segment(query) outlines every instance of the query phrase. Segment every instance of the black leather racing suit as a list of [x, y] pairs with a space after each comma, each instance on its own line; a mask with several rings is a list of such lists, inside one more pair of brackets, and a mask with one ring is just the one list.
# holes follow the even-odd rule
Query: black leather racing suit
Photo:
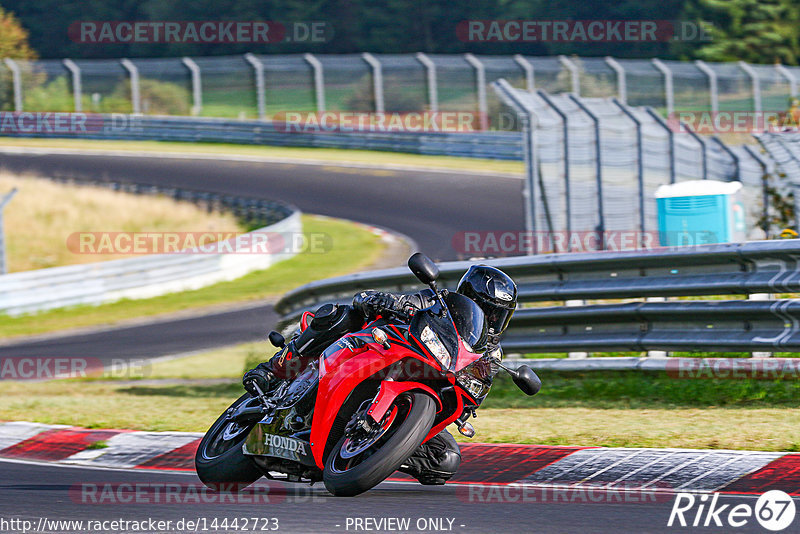
[[[461, 458], [459, 447], [451, 434], [445, 429], [422, 445], [414, 453], [401, 467], [400, 471], [412, 475], [424, 484], [442, 484], [455, 474], [460, 464]], [[426, 289], [418, 293], [409, 295], [387, 293], [370, 290], [356, 294], [349, 312], [355, 316], [351, 321], [355, 332], [365, 322], [378, 316], [394, 316], [406, 322], [418, 311], [434, 304], [435, 296], [432, 290]], [[263, 363], [245, 375], [245, 380], [254, 373], [266, 377], [270, 375], [279, 379], [290, 379], [298, 374], [328, 346], [344, 334], [340, 332], [321, 331], [312, 338], [304, 334], [294, 339], [269, 361]]]

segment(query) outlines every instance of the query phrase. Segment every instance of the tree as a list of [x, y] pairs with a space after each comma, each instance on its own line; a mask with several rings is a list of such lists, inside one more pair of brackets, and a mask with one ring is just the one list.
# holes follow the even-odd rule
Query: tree
[[36, 54], [28, 43], [29, 32], [24, 28], [16, 17], [11, 13], [7, 12], [0, 6], [0, 57], [6, 58], [23, 59], [32, 59], [36, 57]]
[[798, 65], [800, 61], [800, 5], [794, 0], [700, 0], [697, 10], [704, 21], [711, 24], [710, 32], [711, 42], [697, 50], [697, 56], [703, 59], [714, 61], [736, 61], [741, 60], [757, 63], [770, 63], [779, 62], [792, 65]]

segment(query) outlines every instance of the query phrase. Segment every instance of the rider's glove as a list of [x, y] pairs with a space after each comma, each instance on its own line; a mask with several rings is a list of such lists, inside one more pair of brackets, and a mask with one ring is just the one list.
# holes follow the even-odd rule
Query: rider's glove
[[373, 317], [387, 313], [396, 311], [394, 308], [396, 303], [394, 298], [387, 293], [377, 292], [362, 292], [356, 295], [352, 305], [366, 317]]
[[266, 393], [270, 391], [272, 387], [278, 380], [270, 369], [268, 363], [266, 362], [260, 364], [255, 368], [246, 372], [242, 380], [244, 388], [254, 397], [259, 396], [256, 385], [260, 388], [261, 392]]

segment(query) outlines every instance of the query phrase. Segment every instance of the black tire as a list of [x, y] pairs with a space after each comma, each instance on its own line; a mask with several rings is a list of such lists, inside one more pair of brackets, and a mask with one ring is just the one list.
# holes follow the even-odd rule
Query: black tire
[[[228, 424], [225, 412], [211, 425], [198, 447], [195, 458], [195, 465], [197, 474], [200, 479], [207, 487], [217, 490], [225, 490], [226, 488], [241, 489], [254, 482], [262, 476], [252, 460], [243, 454], [241, 446], [252, 427], [247, 428], [230, 440], [221, 439]], [[230, 406], [235, 408], [252, 397], [246, 392]]]
[[420, 445], [432, 427], [436, 411], [435, 401], [428, 394], [417, 392], [409, 392], [400, 396], [393, 406], [397, 406], [398, 402], [409, 402], [410, 406], [403, 420], [394, 422], [385, 434], [389, 434], [374, 451], [370, 449], [371, 454], [355, 465], [343, 470], [336, 466], [346, 460], [340, 455], [348, 435], [343, 436], [331, 451], [327, 459], [323, 475], [325, 487], [335, 496], [355, 496], [372, 488], [394, 473], [400, 466]]

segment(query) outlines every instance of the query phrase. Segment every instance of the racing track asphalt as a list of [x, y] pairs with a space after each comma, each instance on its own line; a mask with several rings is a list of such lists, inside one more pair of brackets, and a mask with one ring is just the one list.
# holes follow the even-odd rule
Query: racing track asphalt
[[[410, 532], [425, 532], [416, 528], [416, 523], [423, 518], [454, 518], [452, 533], [574, 533], [641, 534], [661, 532], [722, 532], [719, 528], [667, 527], [674, 497], [667, 496], [645, 502], [610, 503], [572, 502], [470, 502], [469, 488], [462, 486], [431, 487], [410, 483], [385, 482], [367, 493], [353, 498], [334, 498], [319, 484], [311, 488], [304, 485], [270, 483], [284, 493], [272, 503], [194, 503], [187, 497], [180, 503], [136, 503], [135, 484], [158, 485], [169, 483], [198, 484], [193, 474], [138, 470], [119, 471], [0, 461], [0, 519], [26, 519], [37, 525], [41, 517], [50, 520], [171, 520], [207, 518], [207, 526], [214, 519], [251, 517], [278, 518], [281, 532], [323, 533], [354, 532], [353, 526], [347, 529], [346, 518], [410, 518]], [[134, 502], [106, 504], [86, 504], [80, 496], [81, 484], [96, 485], [99, 496], [106, 485], [113, 489], [104, 501], [118, 499]], [[718, 505], [748, 503], [751, 507], [755, 501], [750, 497], [720, 495]], [[735, 532], [764, 532], [751, 517], [750, 523]], [[695, 510], [686, 518], [691, 522]]]
[[181, 158], [49, 154], [39, 155], [2, 153], [0, 157], [0, 169], [51, 177], [87, 177], [155, 184], [278, 200], [294, 204], [304, 212], [344, 218], [391, 229], [409, 236], [417, 242], [423, 252], [438, 260], [456, 259], [456, 254], [451, 245], [453, 237], [457, 232], [489, 230], [524, 230], [522, 199], [523, 180], [511, 177], [495, 177], [454, 172], [426, 172], [299, 164], [219, 160], [197, 160]]
[[[522, 180], [511, 177], [496, 177], [457, 173], [408, 171], [299, 164], [217, 160], [201, 160], [181, 158], [50, 154], [0, 154], [0, 168], [19, 173], [53, 177], [94, 178], [165, 185], [280, 200], [295, 205], [305, 212], [345, 218], [398, 231], [414, 239], [422, 250], [436, 259], [457, 259], [451, 244], [454, 234], [464, 231], [524, 229], [522, 205]], [[150, 358], [263, 339], [277, 318], [270, 305], [265, 305], [195, 317], [163, 321], [104, 331], [76, 334], [0, 346], [0, 357], [90, 357], [108, 361], [117, 358]]]

